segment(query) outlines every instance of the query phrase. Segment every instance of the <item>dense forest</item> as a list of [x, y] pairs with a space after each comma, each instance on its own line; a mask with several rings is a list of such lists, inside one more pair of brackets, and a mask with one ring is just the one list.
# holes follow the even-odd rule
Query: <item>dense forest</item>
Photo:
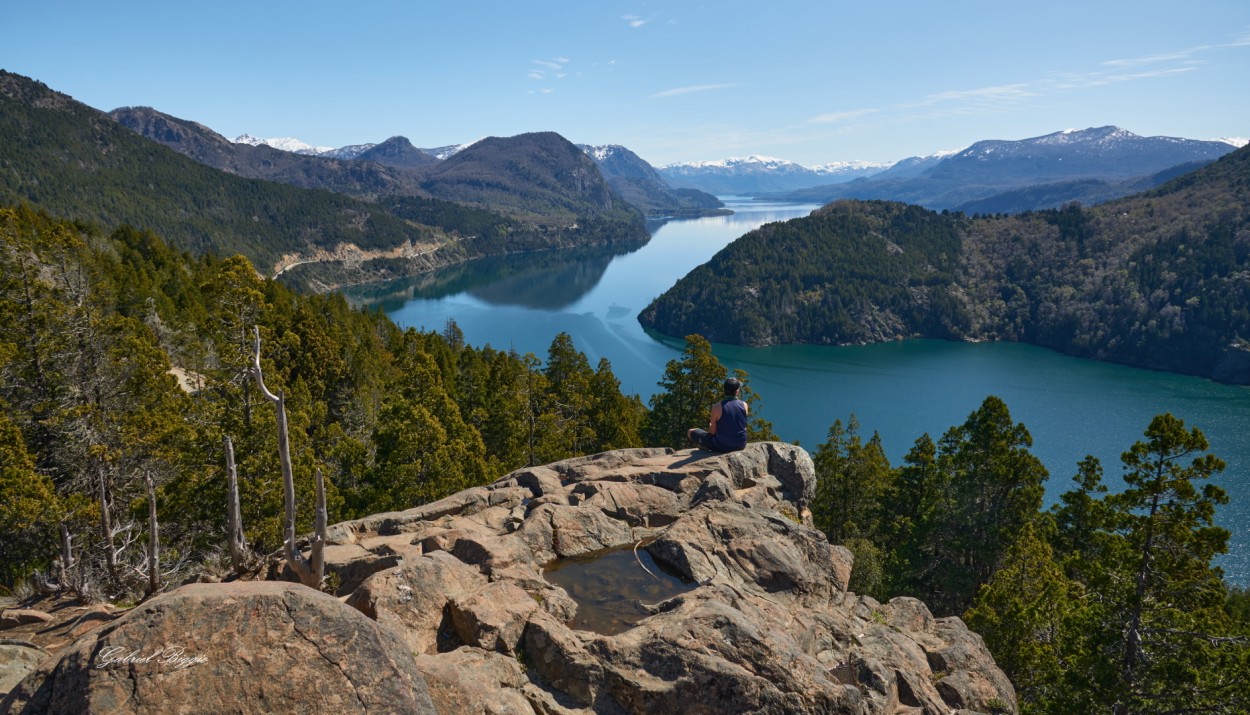
[[1072, 486], [1051, 509], [1041, 509], [1047, 470], [1030, 451], [1032, 439], [1024, 424], [1013, 423], [1006, 404], [992, 395], [961, 425], [952, 427], [937, 440], [922, 435], [897, 468], [890, 465], [878, 434], [865, 439], [855, 418], [835, 422], [813, 455], [818, 477], [813, 519], [833, 542], [846, 545], [856, 555], [850, 589], [884, 600], [898, 596], [920, 597], [940, 616], [959, 615], [981, 635], [1017, 689], [1022, 713], [1064, 715], [1072, 713], [1250, 713], [1250, 591], [1226, 585], [1211, 558], [1226, 551], [1229, 531], [1214, 525], [1216, 511], [1229, 497], [1208, 479], [1224, 469], [1223, 461], [1209, 453], [1205, 435], [1171, 414], [1157, 415], [1121, 457], [1125, 490], [1111, 494], [1102, 479], [1103, 465], [1092, 456], [1073, 466]]
[[1245, 148], [1151, 191], [1091, 208], [1076, 206], [1010, 216], [969, 216], [885, 202], [837, 201], [803, 218], [764, 226], [731, 244], [651, 304], [639, 318], [644, 325], [674, 336], [697, 332], [719, 342], [758, 345], [785, 343], [856, 344], [913, 337], [1028, 342], [1079, 356], [1211, 377], [1235, 383], [1250, 383], [1250, 151]]

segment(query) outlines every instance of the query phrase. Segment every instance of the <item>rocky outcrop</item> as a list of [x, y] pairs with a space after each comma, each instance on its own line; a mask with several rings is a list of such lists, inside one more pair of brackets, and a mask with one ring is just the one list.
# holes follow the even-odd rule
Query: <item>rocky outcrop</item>
[[272, 582], [226, 584], [191, 584], [149, 601], [111, 623], [80, 638], [56, 659], [48, 659], [9, 694], [0, 709], [4, 713], [80, 713], [118, 714], [188, 712], [241, 712], [436, 713], [424, 683], [399, 636], [330, 596], [297, 584]]
[[[155, 600], [73, 645], [55, 666], [46, 664], [15, 691], [19, 704], [46, 702], [55, 694], [86, 692], [94, 705], [131, 688], [144, 704], [172, 694], [195, 697], [250, 697], [289, 710], [281, 701], [348, 707], [453, 713], [806, 713], [947, 715], [952, 712], [1015, 712], [1015, 693], [977, 635], [956, 618], [934, 618], [921, 601], [903, 598], [884, 603], [846, 591], [852, 567], [850, 551], [829, 543], [810, 525], [815, 473], [808, 453], [790, 444], [760, 443], [728, 455], [661, 449], [622, 450], [514, 472], [488, 486], [473, 488], [431, 504], [331, 526], [341, 601], [294, 584], [251, 584], [262, 592], [246, 598], [229, 590], [243, 585], [196, 585]], [[687, 582], [674, 596], [631, 596], [624, 573], [606, 576], [595, 597], [576, 602], [548, 570], [559, 564], [562, 579], [576, 566], [605, 562], [659, 582], [676, 574]], [[146, 649], [179, 645], [210, 660], [176, 672], [159, 672], [149, 664], [91, 670], [103, 643]], [[636, 618], [598, 633], [571, 624], [607, 622], [583, 617], [610, 600], [631, 599]], [[324, 686], [305, 686], [304, 669], [334, 664]], [[418, 704], [376, 705], [410, 693]], [[215, 605], [232, 598], [232, 620]], [[194, 609], [175, 608], [170, 601], [199, 603]], [[228, 642], [235, 654], [209, 647]], [[192, 688], [187, 673], [203, 674]]]

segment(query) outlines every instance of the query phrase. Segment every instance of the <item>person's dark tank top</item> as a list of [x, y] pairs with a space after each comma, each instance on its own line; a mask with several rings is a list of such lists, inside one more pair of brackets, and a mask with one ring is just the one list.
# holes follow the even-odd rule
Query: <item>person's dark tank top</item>
[[746, 404], [738, 398], [726, 398], [721, 402], [722, 414], [717, 422], [716, 433], [713, 437], [713, 442], [720, 451], [734, 451], [743, 449], [747, 443], [747, 417]]

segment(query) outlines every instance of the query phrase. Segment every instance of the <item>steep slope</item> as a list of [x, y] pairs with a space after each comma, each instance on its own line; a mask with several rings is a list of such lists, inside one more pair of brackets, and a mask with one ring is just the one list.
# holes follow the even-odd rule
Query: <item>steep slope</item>
[[420, 195], [416, 179], [380, 161], [351, 163], [321, 156], [297, 153], [272, 147], [262, 143], [232, 142], [203, 125], [174, 117], [146, 107], [126, 107], [108, 113], [114, 120], [142, 136], [162, 144], [202, 164], [247, 178], [262, 179], [310, 189], [323, 189], [361, 198], [371, 198], [381, 195]]
[[398, 219], [372, 204], [326, 191], [311, 191], [276, 183], [247, 179], [209, 168], [126, 129], [105, 114], [20, 75], [0, 73], [0, 204], [31, 203], [59, 216], [98, 223], [111, 228], [124, 223], [147, 228], [166, 236], [173, 245], [197, 253], [244, 254], [259, 266], [272, 266], [283, 254], [310, 254], [351, 244], [365, 250], [389, 251], [419, 244], [431, 249], [445, 241], [439, 232]]
[[[1075, 131], [1070, 130], [1017, 141], [985, 140], [935, 162], [918, 161], [862, 181], [816, 187], [770, 197], [778, 199], [822, 203], [845, 198], [890, 200], [914, 203], [936, 210], [949, 209], [1004, 193], [1048, 184], [1055, 185], [1045, 194], [1050, 206], [1082, 198], [1083, 184], [1072, 183], [1073, 193], [1064, 199], [1055, 190], [1061, 183], [1095, 180], [1109, 185], [1104, 200], [1128, 194], [1134, 189], [1128, 180], [1141, 179], [1181, 164], [1212, 161], [1235, 149], [1227, 142], [1203, 141], [1166, 137], [1142, 137], [1112, 126]], [[1032, 205], [1030, 209], [1043, 208], [1047, 205]], [[1124, 190], [1117, 194], [1115, 185]]]
[[431, 195], [441, 199], [485, 207], [525, 220], [550, 225], [574, 224], [581, 220], [596, 220], [642, 230], [642, 215], [612, 191], [593, 161], [574, 145], [555, 132], [540, 132], [506, 138], [492, 137], [484, 139], [431, 166], [424, 176], [420, 186]]
[[894, 203], [840, 201], [804, 218], [766, 226], [739, 239], [692, 272], [643, 311], [640, 322], [672, 336], [697, 332], [721, 342], [756, 344], [799, 343], [849, 344], [918, 337], [1029, 342], [1084, 357], [1207, 376], [1235, 383], [1250, 383], [1250, 216], [1250, 149], [1242, 149], [1153, 190], [1097, 206], [972, 219]]
[[625, 147], [618, 145], [596, 146], [578, 145], [586, 154], [593, 159], [610, 186], [622, 198], [640, 209], [649, 218], [687, 218], [728, 213], [720, 199], [696, 189], [682, 189], [674, 190], [650, 164]]
[[403, 169], [413, 169], [427, 166], [436, 163], [438, 159], [414, 147], [407, 138], [400, 136], [394, 136], [379, 144], [373, 145], [362, 151], [354, 157], [355, 160], [373, 162], [387, 166]]

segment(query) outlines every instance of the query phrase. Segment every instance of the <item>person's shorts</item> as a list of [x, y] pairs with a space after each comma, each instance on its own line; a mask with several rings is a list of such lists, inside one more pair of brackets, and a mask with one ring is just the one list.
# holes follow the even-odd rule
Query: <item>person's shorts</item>
[[690, 441], [696, 446], [704, 450], [711, 451], [720, 451], [714, 446], [713, 439], [713, 435], [703, 429], [696, 428], [690, 435]]

